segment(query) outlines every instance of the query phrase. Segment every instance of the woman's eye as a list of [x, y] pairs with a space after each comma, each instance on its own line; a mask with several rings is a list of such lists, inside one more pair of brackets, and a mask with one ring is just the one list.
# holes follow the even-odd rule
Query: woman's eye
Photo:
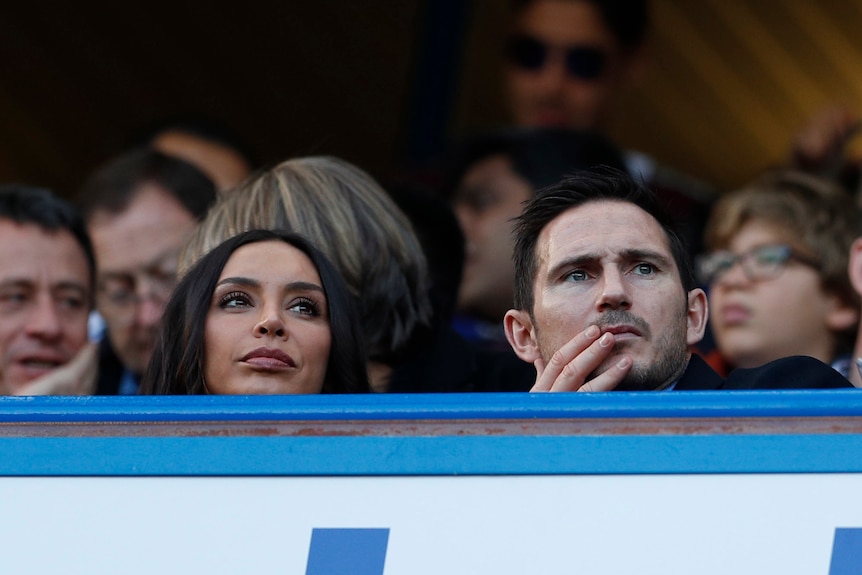
[[288, 310], [304, 315], [315, 316], [319, 315], [319, 306], [312, 300], [306, 298], [302, 298], [292, 302], [288, 307]]
[[241, 292], [233, 292], [223, 295], [219, 302], [219, 307], [226, 309], [230, 309], [241, 308], [251, 306], [251, 300], [247, 295]]

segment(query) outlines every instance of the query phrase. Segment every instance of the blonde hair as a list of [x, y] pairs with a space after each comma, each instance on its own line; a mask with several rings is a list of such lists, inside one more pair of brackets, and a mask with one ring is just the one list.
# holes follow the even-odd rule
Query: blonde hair
[[[776, 169], [765, 173], [741, 189], [724, 196], [714, 205], [705, 229], [705, 243], [708, 250], [726, 249], [734, 237], [745, 224], [751, 221], [758, 221], [773, 225], [783, 232], [791, 245], [819, 263], [818, 271], [823, 289], [839, 297], [844, 303], [859, 307], [859, 297], [853, 288], [848, 273], [849, 255], [851, 244], [860, 232], [860, 212], [852, 196], [836, 183], [810, 174], [788, 169]], [[845, 347], [856, 336], [855, 329], [839, 335], [839, 347]]]
[[180, 273], [184, 274], [198, 259], [226, 239], [244, 231], [257, 228], [291, 231], [303, 235], [319, 248], [336, 266], [359, 303], [361, 317], [372, 359], [387, 362], [403, 350], [416, 328], [430, 322], [430, 305], [427, 293], [427, 265], [419, 242], [408, 219], [373, 178], [352, 164], [334, 157], [306, 157], [286, 161], [247, 180], [238, 187], [222, 194], [185, 246], [180, 258]]

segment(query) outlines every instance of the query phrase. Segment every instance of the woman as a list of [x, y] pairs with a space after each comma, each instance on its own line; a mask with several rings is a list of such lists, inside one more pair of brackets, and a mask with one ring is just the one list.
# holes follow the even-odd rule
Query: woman
[[353, 302], [341, 277], [329, 261], [313, 246], [296, 234], [253, 229], [228, 239], [201, 258], [183, 277], [167, 305], [160, 336], [142, 385], [142, 394], [240, 394], [355, 393], [368, 391], [363, 344]]
[[348, 162], [333, 157], [308, 157], [286, 161], [245, 181], [241, 186], [222, 195], [190, 239], [180, 257], [180, 273], [224, 239], [242, 231], [255, 228], [288, 230], [302, 234], [316, 244], [335, 265], [358, 302], [360, 319], [371, 361], [369, 366], [370, 379], [375, 390], [382, 391], [388, 387], [392, 367], [402, 361], [420, 327], [429, 325], [431, 312], [427, 291], [427, 264], [420, 244], [409, 221], [387, 194], [371, 176]]

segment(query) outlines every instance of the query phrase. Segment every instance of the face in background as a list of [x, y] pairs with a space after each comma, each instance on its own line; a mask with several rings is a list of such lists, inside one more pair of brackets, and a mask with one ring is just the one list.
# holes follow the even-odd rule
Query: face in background
[[[775, 278], [753, 281], [747, 277], [738, 263], [711, 284], [709, 301], [711, 324], [718, 348], [724, 357], [735, 367], [756, 367], [773, 360], [792, 355], [809, 355], [827, 363], [833, 361], [836, 344], [836, 332], [850, 328], [858, 318], [855, 309], [843, 303], [840, 298], [823, 290], [818, 270], [791, 258]], [[797, 246], [792, 232], [763, 220], [750, 220], [739, 229], [725, 249], [738, 255], [763, 246], [786, 244], [803, 255], [811, 255]]]
[[654, 218], [633, 204], [619, 201], [592, 201], [564, 212], [546, 226], [540, 234], [537, 246], [538, 268], [534, 288], [535, 301], [532, 318], [524, 309], [514, 313], [517, 320], [528, 327], [526, 339], [513, 346], [521, 359], [531, 363], [540, 357], [547, 362], [560, 347], [591, 325], [598, 325], [602, 332], [615, 332], [615, 349], [591, 377], [603, 372], [624, 354], [632, 359], [633, 367], [618, 389], [654, 389], [677, 379], [685, 368], [689, 346], [702, 338], [707, 318], [705, 293], [699, 289], [685, 292], [664, 230]]
[[512, 232], [513, 224], [511, 220], [520, 214], [523, 207], [522, 203], [532, 197], [532, 186], [524, 179], [513, 171], [510, 160], [502, 155], [494, 155], [481, 160], [467, 171], [457, 190], [453, 207], [465, 236], [465, 260], [462, 280], [458, 296], [458, 309], [481, 316], [493, 321], [499, 321], [513, 303], [514, 266], [512, 260], [513, 243]]
[[167, 301], [176, 282], [178, 255], [187, 237], [197, 224], [193, 215], [166, 191], [154, 184], [142, 184], [126, 209], [117, 214], [97, 210], [87, 223], [97, 259], [97, 305], [99, 313], [104, 317], [111, 345], [126, 368], [140, 375], [147, 366], [155, 343], [157, 329]]
[[208, 392], [219, 394], [307, 394], [320, 393], [323, 387], [331, 345], [331, 335], [327, 303], [319, 275], [311, 261], [302, 251], [282, 241], [265, 241], [242, 246], [233, 253], [221, 274], [213, 295], [205, 329], [204, 374]]
[[91, 290], [89, 268], [85, 253], [72, 234], [65, 230], [48, 231], [32, 224], [18, 224], [9, 220], [0, 220], [0, 394], [10, 394], [19, 390], [26, 384], [69, 362], [87, 341], [87, 321], [90, 309]]
[[217, 190], [224, 190], [232, 188], [241, 183], [252, 169], [242, 155], [227, 146], [188, 133], [176, 131], [168, 131], [159, 135], [153, 140], [152, 145], [155, 149], [172, 156], [182, 159], [195, 166], [212, 180]]
[[[508, 60], [506, 67], [506, 77], [509, 102], [514, 122], [521, 126], [567, 127], [575, 129], [604, 129], [621, 93], [631, 84], [640, 67], [640, 52], [624, 52], [611, 31], [605, 26], [600, 13], [591, 2], [583, 0], [536, 0], [528, 4], [519, 15], [513, 34], [532, 38], [550, 48], [542, 66], [535, 69], [527, 69]], [[565, 50], [572, 47], [588, 47], [598, 49], [604, 56], [604, 64], [601, 74], [593, 78], [580, 78], [566, 70]]]

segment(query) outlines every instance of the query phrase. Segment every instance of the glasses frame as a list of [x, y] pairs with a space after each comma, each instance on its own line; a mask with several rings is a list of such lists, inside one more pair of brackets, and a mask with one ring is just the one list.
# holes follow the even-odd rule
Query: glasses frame
[[[768, 244], [756, 247], [740, 254], [734, 254], [726, 250], [722, 250], [699, 256], [696, 261], [697, 276], [699, 281], [705, 285], [715, 284], [738, 264], [739, 264], [746, 278], [751, 282], [758, 282], [778, 278], [787, 266], [788, 262], [794, 261], [820, 271], [821, 267], [820, 263], [812, 257], [803, 254], [786, 244]], [[772, 250], [774, 270], [767, 272], [768, 268], [762, 265], [757, 267], [758, 256], [766, 253]], [[725, 261], [727, 263], [720, 272], [718, 266], [713, 263], [719, 255], [727, 257]]]

